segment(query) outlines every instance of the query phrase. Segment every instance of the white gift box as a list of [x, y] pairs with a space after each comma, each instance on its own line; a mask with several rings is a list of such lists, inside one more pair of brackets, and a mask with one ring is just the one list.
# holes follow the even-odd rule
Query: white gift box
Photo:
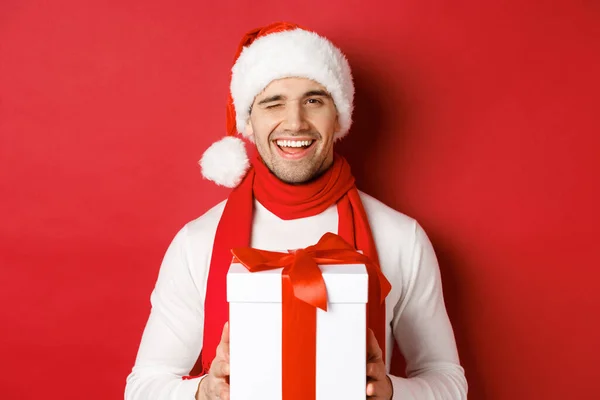
[[[227, 276], [227, 296], [229, 304], [230, 339], [230, 394], [232, 400], [282, 400], [282, 336], [281, 269], [250, 273], [242, 264], [232, 263]], [[348, 265], [328, 265], [320, 266], [327, 290], [328, 312], [317, 308], [316, 357], [316, 400], [364, 400], [366, 384], [366, 306], [368, 299], [368, 276], [364, 264]]]

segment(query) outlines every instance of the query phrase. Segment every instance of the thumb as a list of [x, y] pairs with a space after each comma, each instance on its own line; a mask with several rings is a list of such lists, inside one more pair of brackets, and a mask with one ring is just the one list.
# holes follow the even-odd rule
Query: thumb
[[382, 358], [382, 352], [379, 346], [376, 338], [373, 331], [370, 329], [368, 329], [367, 336], [367, 359], [370, 361], [374, 361]]
[[226, 322], [226, 323], [223, 328], [221, 340], [221, 344], [226, 354], [229, 354], [229, 345], [230, 341], [229, 328], [229, 322]]

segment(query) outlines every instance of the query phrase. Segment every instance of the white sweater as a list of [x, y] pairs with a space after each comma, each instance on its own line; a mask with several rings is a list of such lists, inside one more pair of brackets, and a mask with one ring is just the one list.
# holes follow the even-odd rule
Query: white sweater
[[[451, 400], [466, 399], [467, 385], [463, 369], [460, 365], [453, 332], [444, 304], [438, 263], [431, 244], [423, 230], [415, 220], [388, 207], [377, 200], [361, 192], [360, 196], [369, 219], [383, 272], [392, 285], [392, 290], [386, 300], [387, 332], [387, 364], [389, 368], [394, 338], [397, 342], [407, 362], [408, 379], [391, 376], [395, 400]], [[209, 266], [216, 229], [225, 205], [224, 201], [200, 217], [186, 224], [175, 236], [164, 257], [156, 284], [151, 296], [152, 309], [141, 341], [135, 365], [127, 379], [125, 400], [193, 400], [201, 378], [183, 380], [195, 363], [202, 348], [204, 314], [203, 309]], [[303, 248], [316, 243], [325, 232], [337, 233], [338, 220], [337, 207], [333, 206], [317, 216], [286, 221], [278, 218], [259, 203], [255, 202], [251, 247], [279, 251], [283, 249]]]

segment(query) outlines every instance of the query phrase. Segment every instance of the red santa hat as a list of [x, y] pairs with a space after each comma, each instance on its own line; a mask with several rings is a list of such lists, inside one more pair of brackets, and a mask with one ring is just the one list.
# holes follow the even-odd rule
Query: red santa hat
[[[331, 95], [337, 110], [340, 129], [335, 134], [335, 140], [344, 137], [349, 131], [352, 121], [354, 86], [349, 64], [343, 53], [327, 39], [317, 34], [290, 23], [279, 22], [248, 32], [243, 38], [238, 47], [232, 73], [227, 109], [227, 136], [211, 145], [206, 151], [199, 162], [204, 177], [226, 187], [236, 187], [244, 177], [250, 165], [243, 140], [236, 135], [246, 136], [245, 127], [250, 115], [250, 110], [256, 96], [260, 93], [274, 80], [290, 77], [298, 77], [311, 79], [323, 85]], [[253, 137], [246, 137], [252, 142]]]

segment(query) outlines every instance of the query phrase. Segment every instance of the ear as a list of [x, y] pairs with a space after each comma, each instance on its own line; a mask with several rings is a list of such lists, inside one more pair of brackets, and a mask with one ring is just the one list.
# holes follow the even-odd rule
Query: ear
[[341, 130], [341, 126], [339, 120], [339, 115], [336, 115], [335, 127], [334, 132], [337, 133]]
[[244, 132], [244, 136], [248, 138], [250, 138], [252, 137], [254, 133], [253, 126], [252, 126], [250, 118], [247, 119], [249, 120], [247, 120]]

